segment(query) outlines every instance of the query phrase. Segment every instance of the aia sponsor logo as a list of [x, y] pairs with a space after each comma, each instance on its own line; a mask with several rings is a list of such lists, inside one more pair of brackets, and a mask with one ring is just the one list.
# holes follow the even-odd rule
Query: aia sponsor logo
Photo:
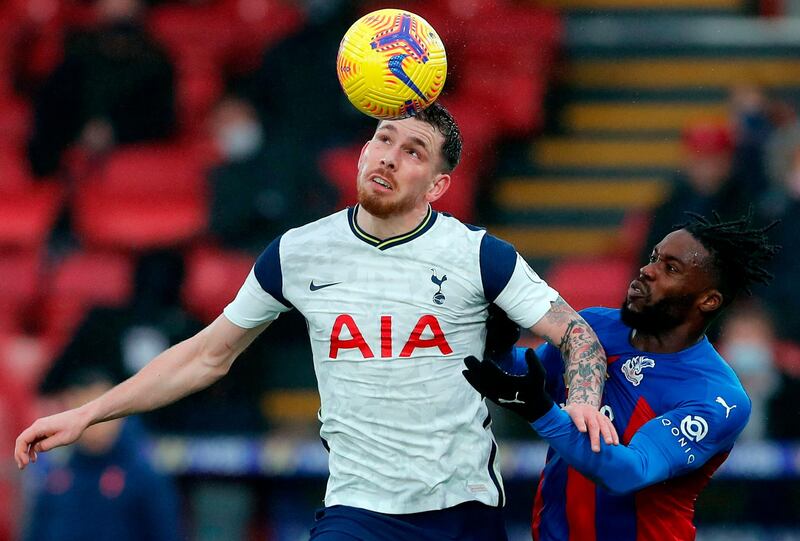
[[[365, 360], [375, 358], [375, 346], [379, 346], [380, 358], [391, 358], [395, 356], [395, 331], [391, 315], [381, 315], [378, 324], [380, 331], [380, 339], [379, 344], [369, 344], [359, 326], [350, 314], [340, 314], [334, 321], [330, 336], [329, 358], [337, 359], [341, 350], [357, 349]], [[438, 320], [433, 314], [422, 315], [408, 335], [407, 339], [402, 342], [399, 357], [411, 357], [416, 349], [437, 348], [442, 355], [450, 355], [453, 351]], [[405, 336], [407, 331], [400, 336]]]

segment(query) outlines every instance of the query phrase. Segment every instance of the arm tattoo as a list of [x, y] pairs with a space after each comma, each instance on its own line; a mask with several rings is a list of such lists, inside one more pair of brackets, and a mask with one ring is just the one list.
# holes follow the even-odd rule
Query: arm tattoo
[[551, 304], [551, 308], [544, 316], [554, 328], [565, 329], [561, 336], [543, 336], [549, 343], [558, 347], [566, 364], [565, 369], [565, 380], [568, 390], [568, 404], [587, 404], [600, 408], [603, 389], [605, 383], [607, 366], [605, 352], [594, 332], [582, 317], [560, 297]]

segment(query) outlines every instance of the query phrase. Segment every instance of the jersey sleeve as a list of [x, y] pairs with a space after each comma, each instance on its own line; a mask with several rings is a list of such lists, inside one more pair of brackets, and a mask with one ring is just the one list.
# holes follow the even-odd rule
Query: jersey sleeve
[[292, 305], [283, 295], [283, 281], [280, 258], [280, 246], [281, 236], [274, 240], [270, 244], [259, 257], [248, 275], [234, 300], [226, 306], [223, 313], [227, 319], [236, 325], [243, 328], [254, 328], [266, 322], [277, 319], [281, 313], [291, 309]]
[[480, 266], [481, 278], [486, 299], [498, 305], [511, 319], [524, 328], [531, 328], [550, 308], [551, 303], [558, 298], [558, 293], [546, 284], [517, 252], [512, 245], [487, 233], [481, 240], [480, 253]]
[[601, 453], [592, 452], [588, 436], [578, 431], [567, 414], [555, 406], [546, 414], [531, 425], [566, 462], [597, 483], [614, 493], [623, 494], [633, 492], [666, 479], [679, 476], [700, 467], [716, 454], [729, 451], [735, 439], [744, 427], [749, 416], [749, 401], [743, 398], [741, 410], [734, 414], [730, 410], [726, 418], [725, 409], [711, 401], [694, 403], [677, 408], [649, 421], [638, 430], [628, 445], [608, 446], [601, 441]]

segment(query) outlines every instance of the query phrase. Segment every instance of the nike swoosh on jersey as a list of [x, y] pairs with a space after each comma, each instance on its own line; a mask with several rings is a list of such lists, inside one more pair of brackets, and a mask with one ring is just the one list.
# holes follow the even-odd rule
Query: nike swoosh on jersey
[[310, 291], [315, 291], [328, 287], [340, 284], [342, 282], [336, 282], [324, 284], [316, 285], [313, 280], [310, 283], [309, 287]]

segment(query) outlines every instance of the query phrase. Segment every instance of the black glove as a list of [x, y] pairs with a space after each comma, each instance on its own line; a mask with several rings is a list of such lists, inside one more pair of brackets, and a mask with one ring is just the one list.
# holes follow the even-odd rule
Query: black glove
[[510, 355], [515, 343], [519, 340], [521, 333], [520, 327], [514, 322], [510, 320], [504, 311], [494, 304], [490, 304], [488, 310], [488, 315], [486, 323], [487, 331], [486, 344], [484, 354], [484, 358], [498, 358]]
[[534, 350], [529, 348], [525, 354], [528, 371], [525, 375], [513, 375], [505, 372], [490, 360], [479, 361], [476, 357], [470, 356], [465, 359], [466, 370], [462, 372], [467, 381], [481, 394], [495, 403], [520, 415], [529, 422], [533, 422], [548, 412], [553, 407], [553, 401], [544, 388], [545, 380], [545, 373]]

